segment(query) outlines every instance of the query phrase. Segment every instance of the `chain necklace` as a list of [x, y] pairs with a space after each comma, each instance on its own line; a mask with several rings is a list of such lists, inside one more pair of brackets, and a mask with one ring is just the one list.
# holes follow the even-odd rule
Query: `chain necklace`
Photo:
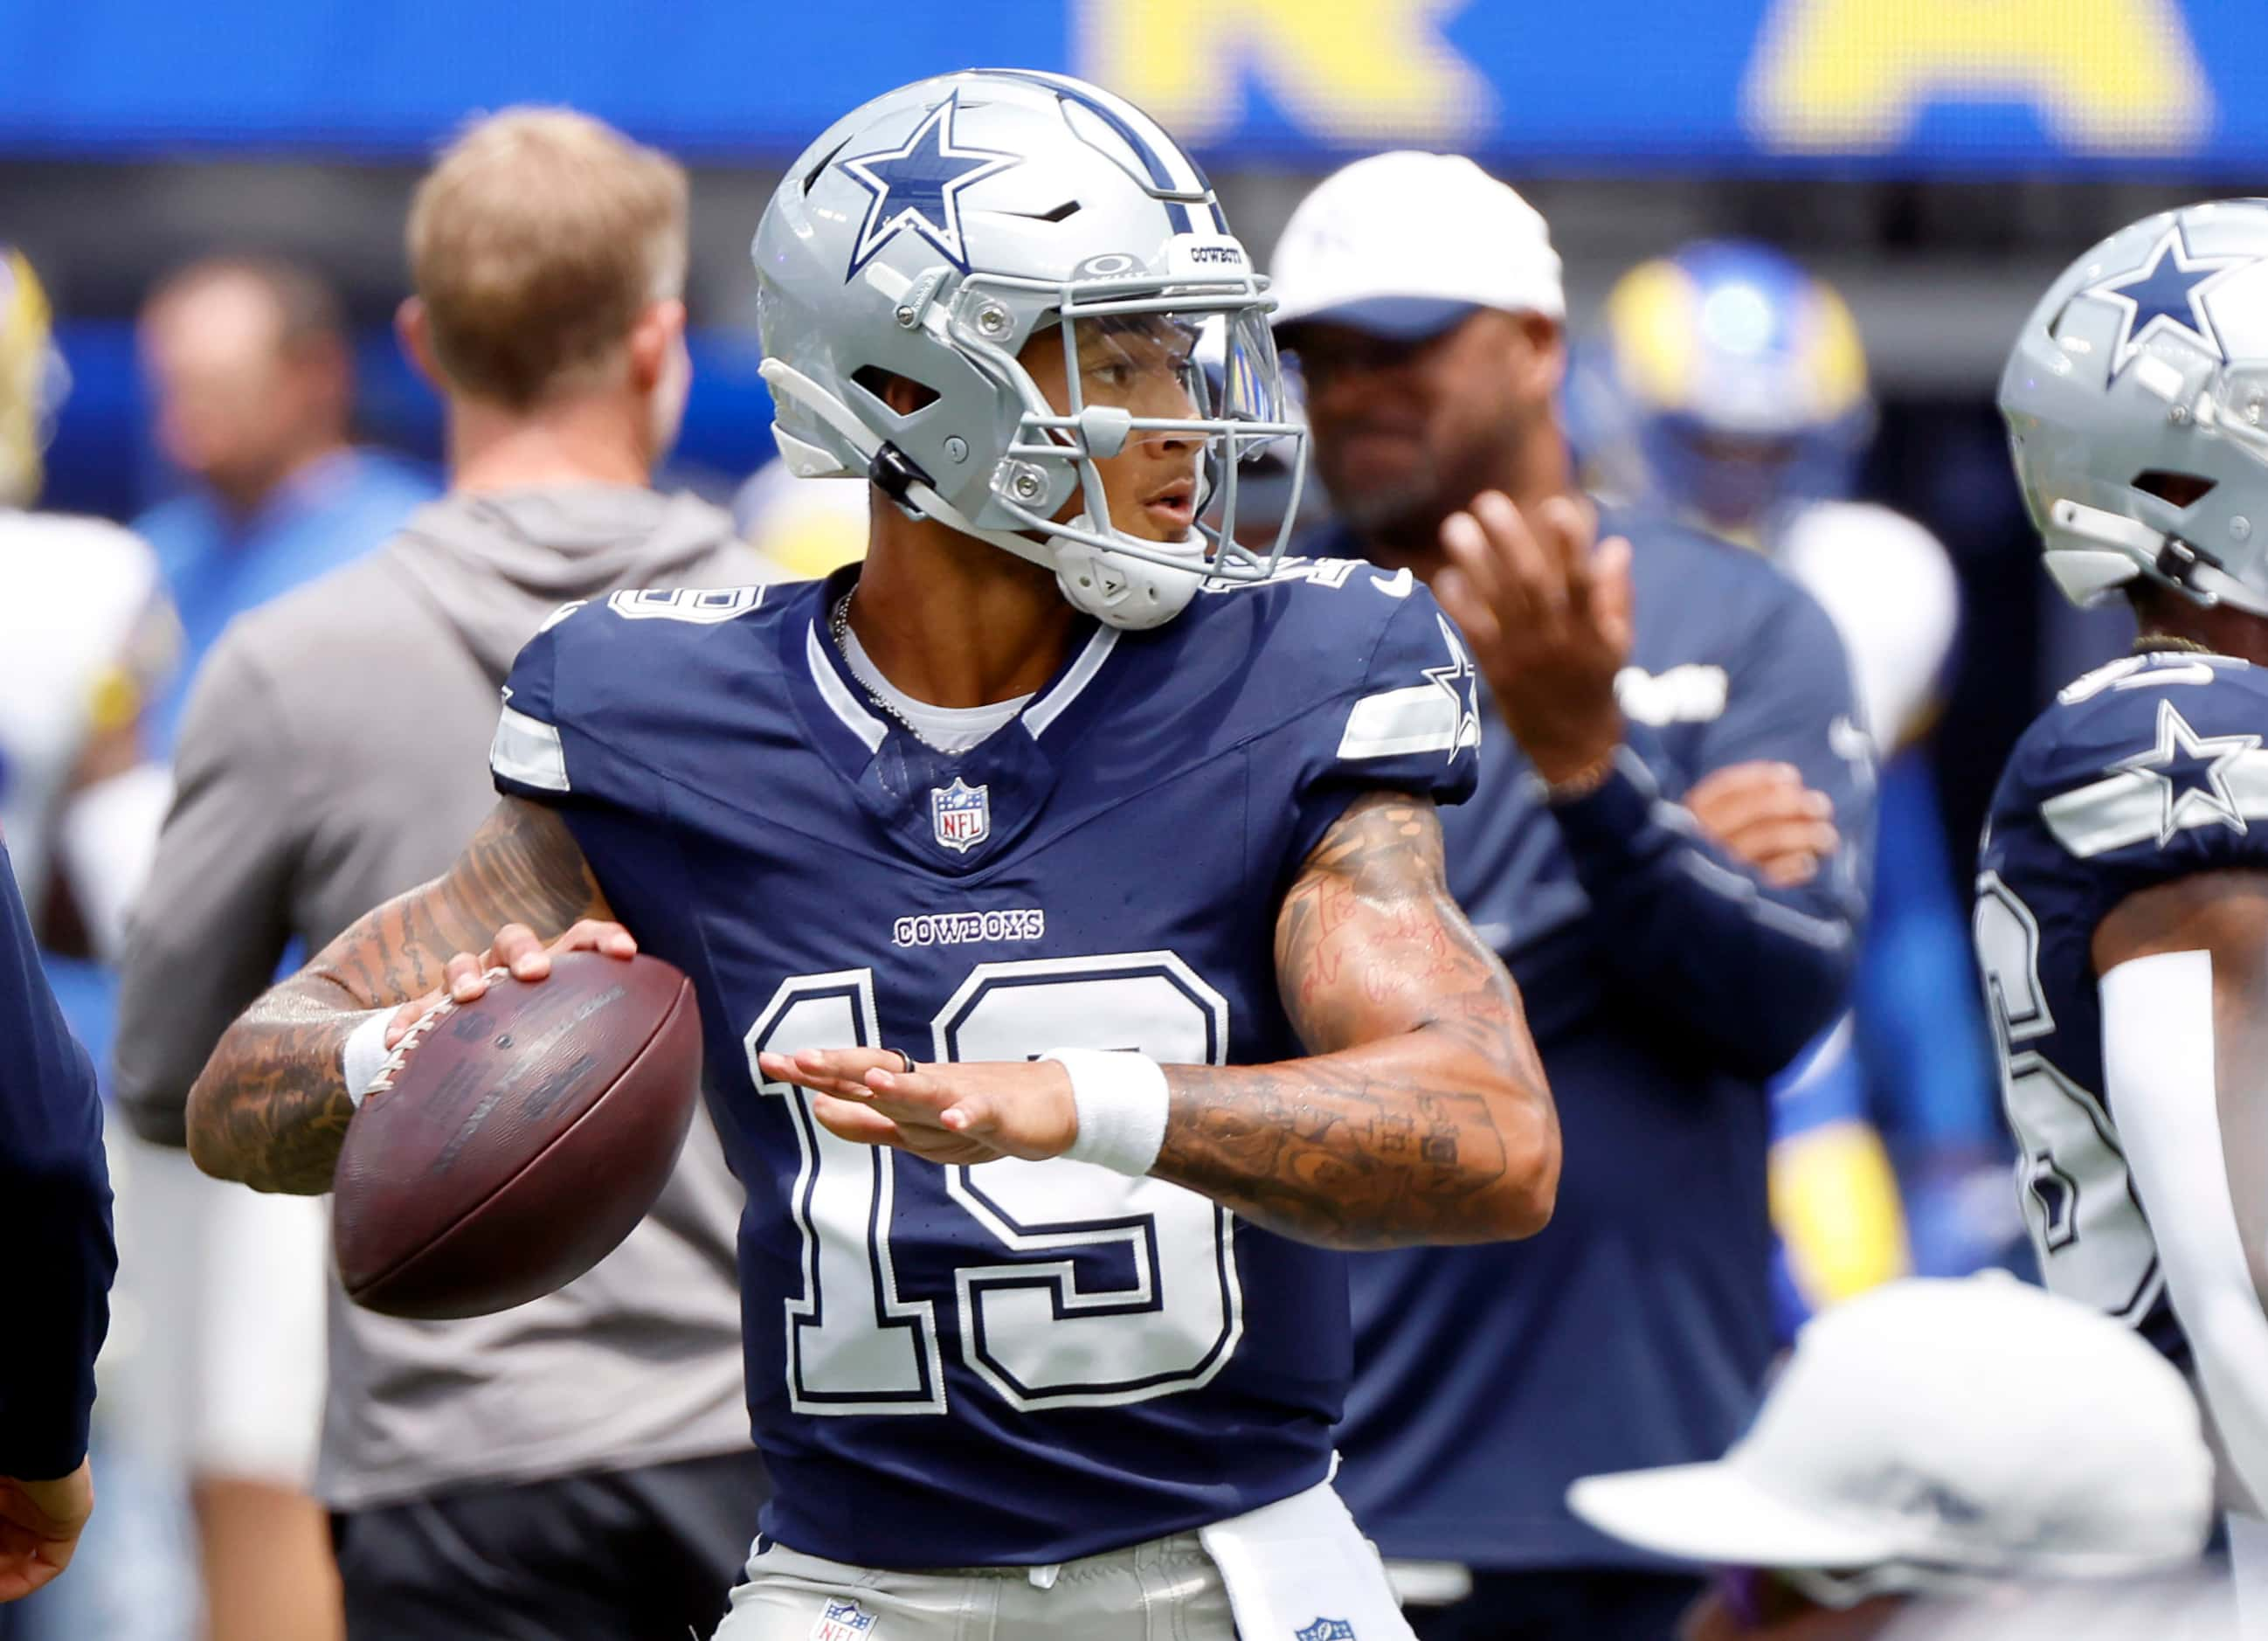
[[2136, 654], [2174, 651], [2207, 654], [2216, 653], [2209, 644], [2169, 634], [2146, 634], [2139, 637], [2132, 643], [2132, 651]]
[[852, 659], [848, 623], [851, 591], [846, 591], [833, 607], [829, 619], [830, 636], [836, 647], [873, 706], [886, 714], [917, 740], [923, 740], [920, 731], [895, 705], [876, 690]]

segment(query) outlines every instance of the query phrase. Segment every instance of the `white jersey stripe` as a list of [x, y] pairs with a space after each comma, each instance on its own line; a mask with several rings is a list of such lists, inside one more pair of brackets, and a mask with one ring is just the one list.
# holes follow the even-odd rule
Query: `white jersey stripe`
[[1035, 739], [1043, 734], [1093, 681], [1115, 649], [1121, 629], [1100, 623], [1078, 659], [1054, 688], [1030, 704], [1022, 715], [1025, 727]]
[[[2086, 858], [2160, 837], [2169, 823], [2166, 810], [2167, 781], [2146, 769], [2125, 770], [2044, 800], [2040, 814], [2051, 833], [2073, 857]], [[2268, 749], [2255, 749], [2229, 755], [2220, 769], [2237, 820], [2268, 820]], [[2173, 830], [2231, 823], [2229, 814], [2217, 805], [2192, 802], [2178, 806], [2169, 822]]]
[[503, 708], [490, 754], [493, 771], [528, 787], [563, 793], [571, 791], [559, 731], [555, 727], [507, 705]]
[[814, 681], [828, 705], [871, 752], [878, 751], [887, 733], [887, 724], [860, 703], [828, 659], [820, 635], [820, 625], [815, 620], [807, 631], [806, 659]]
[[1374, 694], [1358, 700], [1350, 712], [1336, 755], [1343, 760], [1358, 761], [1434, 751], [1450, 752], [1457, 746], [1462, 714], [1457, 699], [1437, 685], [1423, 684]]

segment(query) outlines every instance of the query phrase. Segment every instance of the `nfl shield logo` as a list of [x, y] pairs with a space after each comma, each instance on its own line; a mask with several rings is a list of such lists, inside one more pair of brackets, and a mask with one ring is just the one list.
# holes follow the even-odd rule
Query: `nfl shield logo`
[[943, 847], [963, 854], [985, 841], [990, 833], [989, 787], [982, 784], [971, 787], [957, 776], [948, 788], [932, 790], [932, 812], [936, 841]]
[[1310, 1624], [1295, 1632], [1296, 1641], [1357, 1641], [1356, 1633], [1351, 1624], [1345, 1620], [1319, 1616]]
[[866, 1612], [857, 1601], [829, 1600], [821, 1618], [811, 1631], [810, 1641], [864, 1641], [876, 1631], [878, 1615]]

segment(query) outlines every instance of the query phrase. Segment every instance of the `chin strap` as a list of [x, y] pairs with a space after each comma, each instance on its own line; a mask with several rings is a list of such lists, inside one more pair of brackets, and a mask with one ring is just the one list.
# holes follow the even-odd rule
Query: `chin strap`
[[[866, 476], [902, 509], [996, 546], [1056, 573], [1063, 597], [1076, 608], [1111, 626], [1139, 630], [1164, 624], [1180, 614], [1194, 596], [1204, 575], [1200, 546], [1192, 569], [1182, 572], [1111, 554], [1079, 542], [1054, 538], [1042, 543], [1017, 533], [979, 527], [936, 490], [932, 478], [893, 445], [879, 439], [836, 398], [804, 373], [777, 359], [766, 359], [759, 372], [774, 392], [793, 400], [833, 429], [866, 463]], [[1146, 585], [1155, 596], [1145, 605], [1136, 596]], [[1084, 513], [1073, 525], [1094, 527]], [[797, 450], [808, 453], [814, 447], [796, 440]], [[836, 472], [853, 472], [836, 463]]]

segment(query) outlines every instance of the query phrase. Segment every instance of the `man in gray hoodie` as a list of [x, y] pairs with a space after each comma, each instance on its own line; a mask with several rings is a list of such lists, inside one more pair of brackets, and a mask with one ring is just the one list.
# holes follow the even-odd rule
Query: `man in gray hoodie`
[[[402, 339], [448, 402], [452, 489], [375, 554], [235, 622], [197, 680], [180, 743], [177, 796], [129, 946], [117, 1053], [119, 1098], [138, 1133], [182, 1145], [187, 1093], [221, 1031], [266, 986], [293, 936], [317, 951], [368, 907], [441, 872], [493, 801], [485, 758], [500, 686], [518, 650], [559, 606], [625, 587], [731, 585], [768, 578], [718, 508], [649, 489], [650, 472], [674, 438], [690, 374], [683, 341], [687, 184], [674, 163], [578, 114], [524, 109], [471, 127], [421, 184], [408, 225], [416, 295], [402, 307]], [[750, 1539], [767, 1483], [747, 1434], [732, 1238], [740, 1196], [703, 1118], [654, 1213], [610, 1258], [561, 1292], [502, 1314], [445, 1324], [388, 1320], [331, 1294], [330, 1371], [316, 1489], [330, 1508], [351, 1641], [430, 1641], [431, 1637], [681, 1638], [714, 1627]]]

